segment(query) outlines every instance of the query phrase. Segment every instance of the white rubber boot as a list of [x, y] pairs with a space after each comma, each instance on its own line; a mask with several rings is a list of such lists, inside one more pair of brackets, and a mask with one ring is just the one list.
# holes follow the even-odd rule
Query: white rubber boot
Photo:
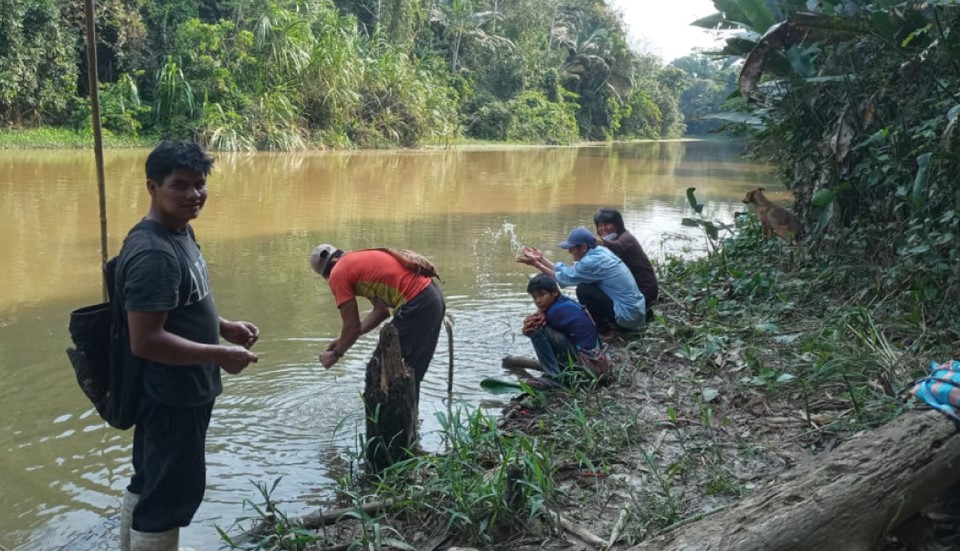
[[133, 493], [124, 488], [124, 495], [121, 507], [120, 520], [120, 547], [121, 551], [131, 551], [130, 534], [132, 523], [132, 518], [133, 510], [140, 498], [139, 494]]
[[131, 551], [178, 551], [179, 535], [179, 528], [175, 528], [167, 531], [157, 533], [141, 532], [131, 528]]

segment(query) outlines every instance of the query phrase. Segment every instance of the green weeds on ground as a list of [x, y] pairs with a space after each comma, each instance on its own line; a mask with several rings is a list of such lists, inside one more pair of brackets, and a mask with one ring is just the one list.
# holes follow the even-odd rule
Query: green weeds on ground
[[[363, 477], [360, 454], [353, 455], [354, 468], [337, 483], [338, 500], [356, 509], [349, 533], [330, 540], [324, 531], [307, 531], [271, 508], [255, 507], [259, 519], [271, 519], [270, 528], [259, 536], [259, 549], [323, 549], [323, 542], [337, 542], [345, 549], [419, 548], [429, 536], [479, 548], [557, 549], [567, 544], [558, 513], [604, 539], [612, 536], [614, 550], [696, 520], [741, 499], [765, 476], [828, 450], [852, 433], [880, 425], [911, 406], [903, 391], [935, 361], [951, 359], [960, 343], [957, 304], [931, 309], [904, 295], [883, 294], [885, 271], [875, 259], [830, 249], [763, 239], [754, 217], [737, 220], [738, 238], [723, 240], [717, 251], [697, 260], [667, 259], [658, 266], [665, 297], [657, 307], [656, 319], [639, 338], [617, 345], [617, 380], [613, 385], [521, 397], [498, 420], [465, 405], [439, 416], [446, 453], [410, 456], [376, 478]], [[392, 503], [377, 513], [360, 513], [360, 506], [373, 499]]]

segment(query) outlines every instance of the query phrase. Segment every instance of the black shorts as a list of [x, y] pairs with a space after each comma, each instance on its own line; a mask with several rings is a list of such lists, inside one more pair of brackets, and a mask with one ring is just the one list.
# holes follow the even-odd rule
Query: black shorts
[[434, 281], [410, 301], [399, 307], [391, 323], [398, 329], [401, 345], [401, 352], [405, 362], [414, 370], [418, 390], [435, 352], [445, 312], [444, 299], [437, 283]]
[[211, 417], [213, 403], [191, 407], [174, 407], [161, 404], [143, 394], [133, 438], [133, 458], [134, 474], [128, 487], [129, 492], [139, 494], [140, 498], [133, 512], [132, 529], [144, 532], [161, 532], [189, 525], [201, 503], [205, 489], [205, 438]]

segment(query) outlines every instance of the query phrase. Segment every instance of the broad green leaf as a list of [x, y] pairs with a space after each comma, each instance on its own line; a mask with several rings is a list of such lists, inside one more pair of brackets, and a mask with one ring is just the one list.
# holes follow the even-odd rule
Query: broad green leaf
[[899, 29], [899, 24], [892, 22], [892, 14], [887, 10], [876, 10], [870, 14], [872, 26], [881, 37], [891, 40], [895, 37]]
[[704, 207], [704, 204], [699, 204], [695, 196], [695, 187], [688, 187], [686, 191], [686, 196], [690, 205], [697, 213], [701, 213]]
[[714, 5], [731, 19], [747, 24], [752, 28], [762, 33], [778, 22], [778, 18], [771, 10], [768, 3], [764, 0], [714, 0]]
[[717, 227], [712, 223], [708, 221], [704, 221], [704, 228], [707, 234], [711, 239], [716, 240], [719, 236], [719, 232]]
[[732, 30], [742, 28], [744, 27], [740, 24], [726, 19], [723, 14], [719, 12], [696, 20], [689, 25], [712, 30], [718, 29], [723, 30]]
[[811, 204], [818, 207], [822, 207], [832, 203], [835, 197], [835, 194], [832, 189], [822, 188], [815, 193], [811, 199]]
[[515, 393], [521, 390], [521, 386], [516, 383], [490, 378], [485, 378], [480, 383], [481, 388], [492, 394], [498, 395], [502, 394]]
[[807, 49], [802, 49], [798, 47], [792, 47], [787, 50], [785, 54], [794, 73], [803, 78], [815, 78], [816, 69], [811, 56]]
[[752, 40], [745, 37], [731, 37], [726, 39], [726, 43], [721, 52], [723, 55], [744, 56], [750, 53], [755, 48], [757, 44], [756, 40]]
[[774, 341], [780, 344], [790, 344], [796, 341], [800, 337], [802, 336], [802, 333], [796, 333], [792, 334], [778, 335], [772, 338]]
[[718, 397], [719, 393], [716, 389], [710, 388], [704, 388], [701, 393], [702, 401], [706, 403], [714, 400]]
[[776, 378], [776, 382], [779, 383], [785, 383], [793, 380], [797, 378], [793, 375], [788, 373], [783, 373]]

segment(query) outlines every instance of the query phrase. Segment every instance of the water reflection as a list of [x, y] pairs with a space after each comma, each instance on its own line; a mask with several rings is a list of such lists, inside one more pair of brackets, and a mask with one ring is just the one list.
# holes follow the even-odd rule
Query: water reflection
[[[195, 228], [209, 265], [217, 303], [224, 317], [254, 320], [261, 328], [260, 362], [239, 377], [225, 377], [225, 391], [215, 410], [209, 438], [209, 490], [194, 524], [183, 533], [183, 544], [205, 549], [218, 545], [213, 525], [226, 526], [243, 513], [241, 501], [258, 497], [250, 482], [284, 478], [275, 495], [290, 515], [306, 512], [305, 499], [328, 496], [362, 425], [363, 368], [375, 342], [366, 336], [329, 372], [318, 366], [317, 355], [340, 328], [330, 289], [308, 269], [307, 255], [318, 242], [330, 242], [347, 249], [374, 246], [404, 246], [425, 252], [440, 268], [449, 311], [455, 320], [455, 393], [474, 406], [487, 399], [477, 385], [484, 376], [503, 375], [498, 362], [504, 354], [531, 354], [518, 323], [533, 308], [524, 288], [529, 269], [512, 261], [520, 244], [537, 245], [559, 260], [567, 256], [555, 245], [573, 225], [588, 224], [597, 206], [617, 206], [652, 258], [699, 244], [700, 233], [681, 226], [680, 218], [690, 215], [683, 190], [694, 185], [708, 219], [731, 220], [746, 190], [766, 183], [765, 168], [740, 161], [736, 144], [675, 142], [572, 148], [533, 148], [426, 151], [221, 155], [209, 182], [211, 197]], [[28, 548], [112, 549], [117, 527], [108, 519], [116, 512], [129, 469], [130, 434], [104, 428], [76, 388], [63, 351], [68, 344], [66, 324], [69, 309], [99, 300], [99, 226], [94, 167], [90, 152], [0, 152], [0, 251], [6, 267], [0, 273], [0, 397], [3, 407], [0, 499], [12, 513], [0, 519], [0, 543]], [[111, 151], [106, 154], [110, 248], [115, 253], [125, 230], [145, 213], [148, 203], [141, 169], [147, 151]], [[421, 415], [425, 432], [436, 431], [435, 411], [445, 411], [447, 347], [444, 335], [422, 390]], [[440, 447], [437, 437], [427, 434], [426, 448]], [[672, 236], [693, 236], [692, 243]]]

